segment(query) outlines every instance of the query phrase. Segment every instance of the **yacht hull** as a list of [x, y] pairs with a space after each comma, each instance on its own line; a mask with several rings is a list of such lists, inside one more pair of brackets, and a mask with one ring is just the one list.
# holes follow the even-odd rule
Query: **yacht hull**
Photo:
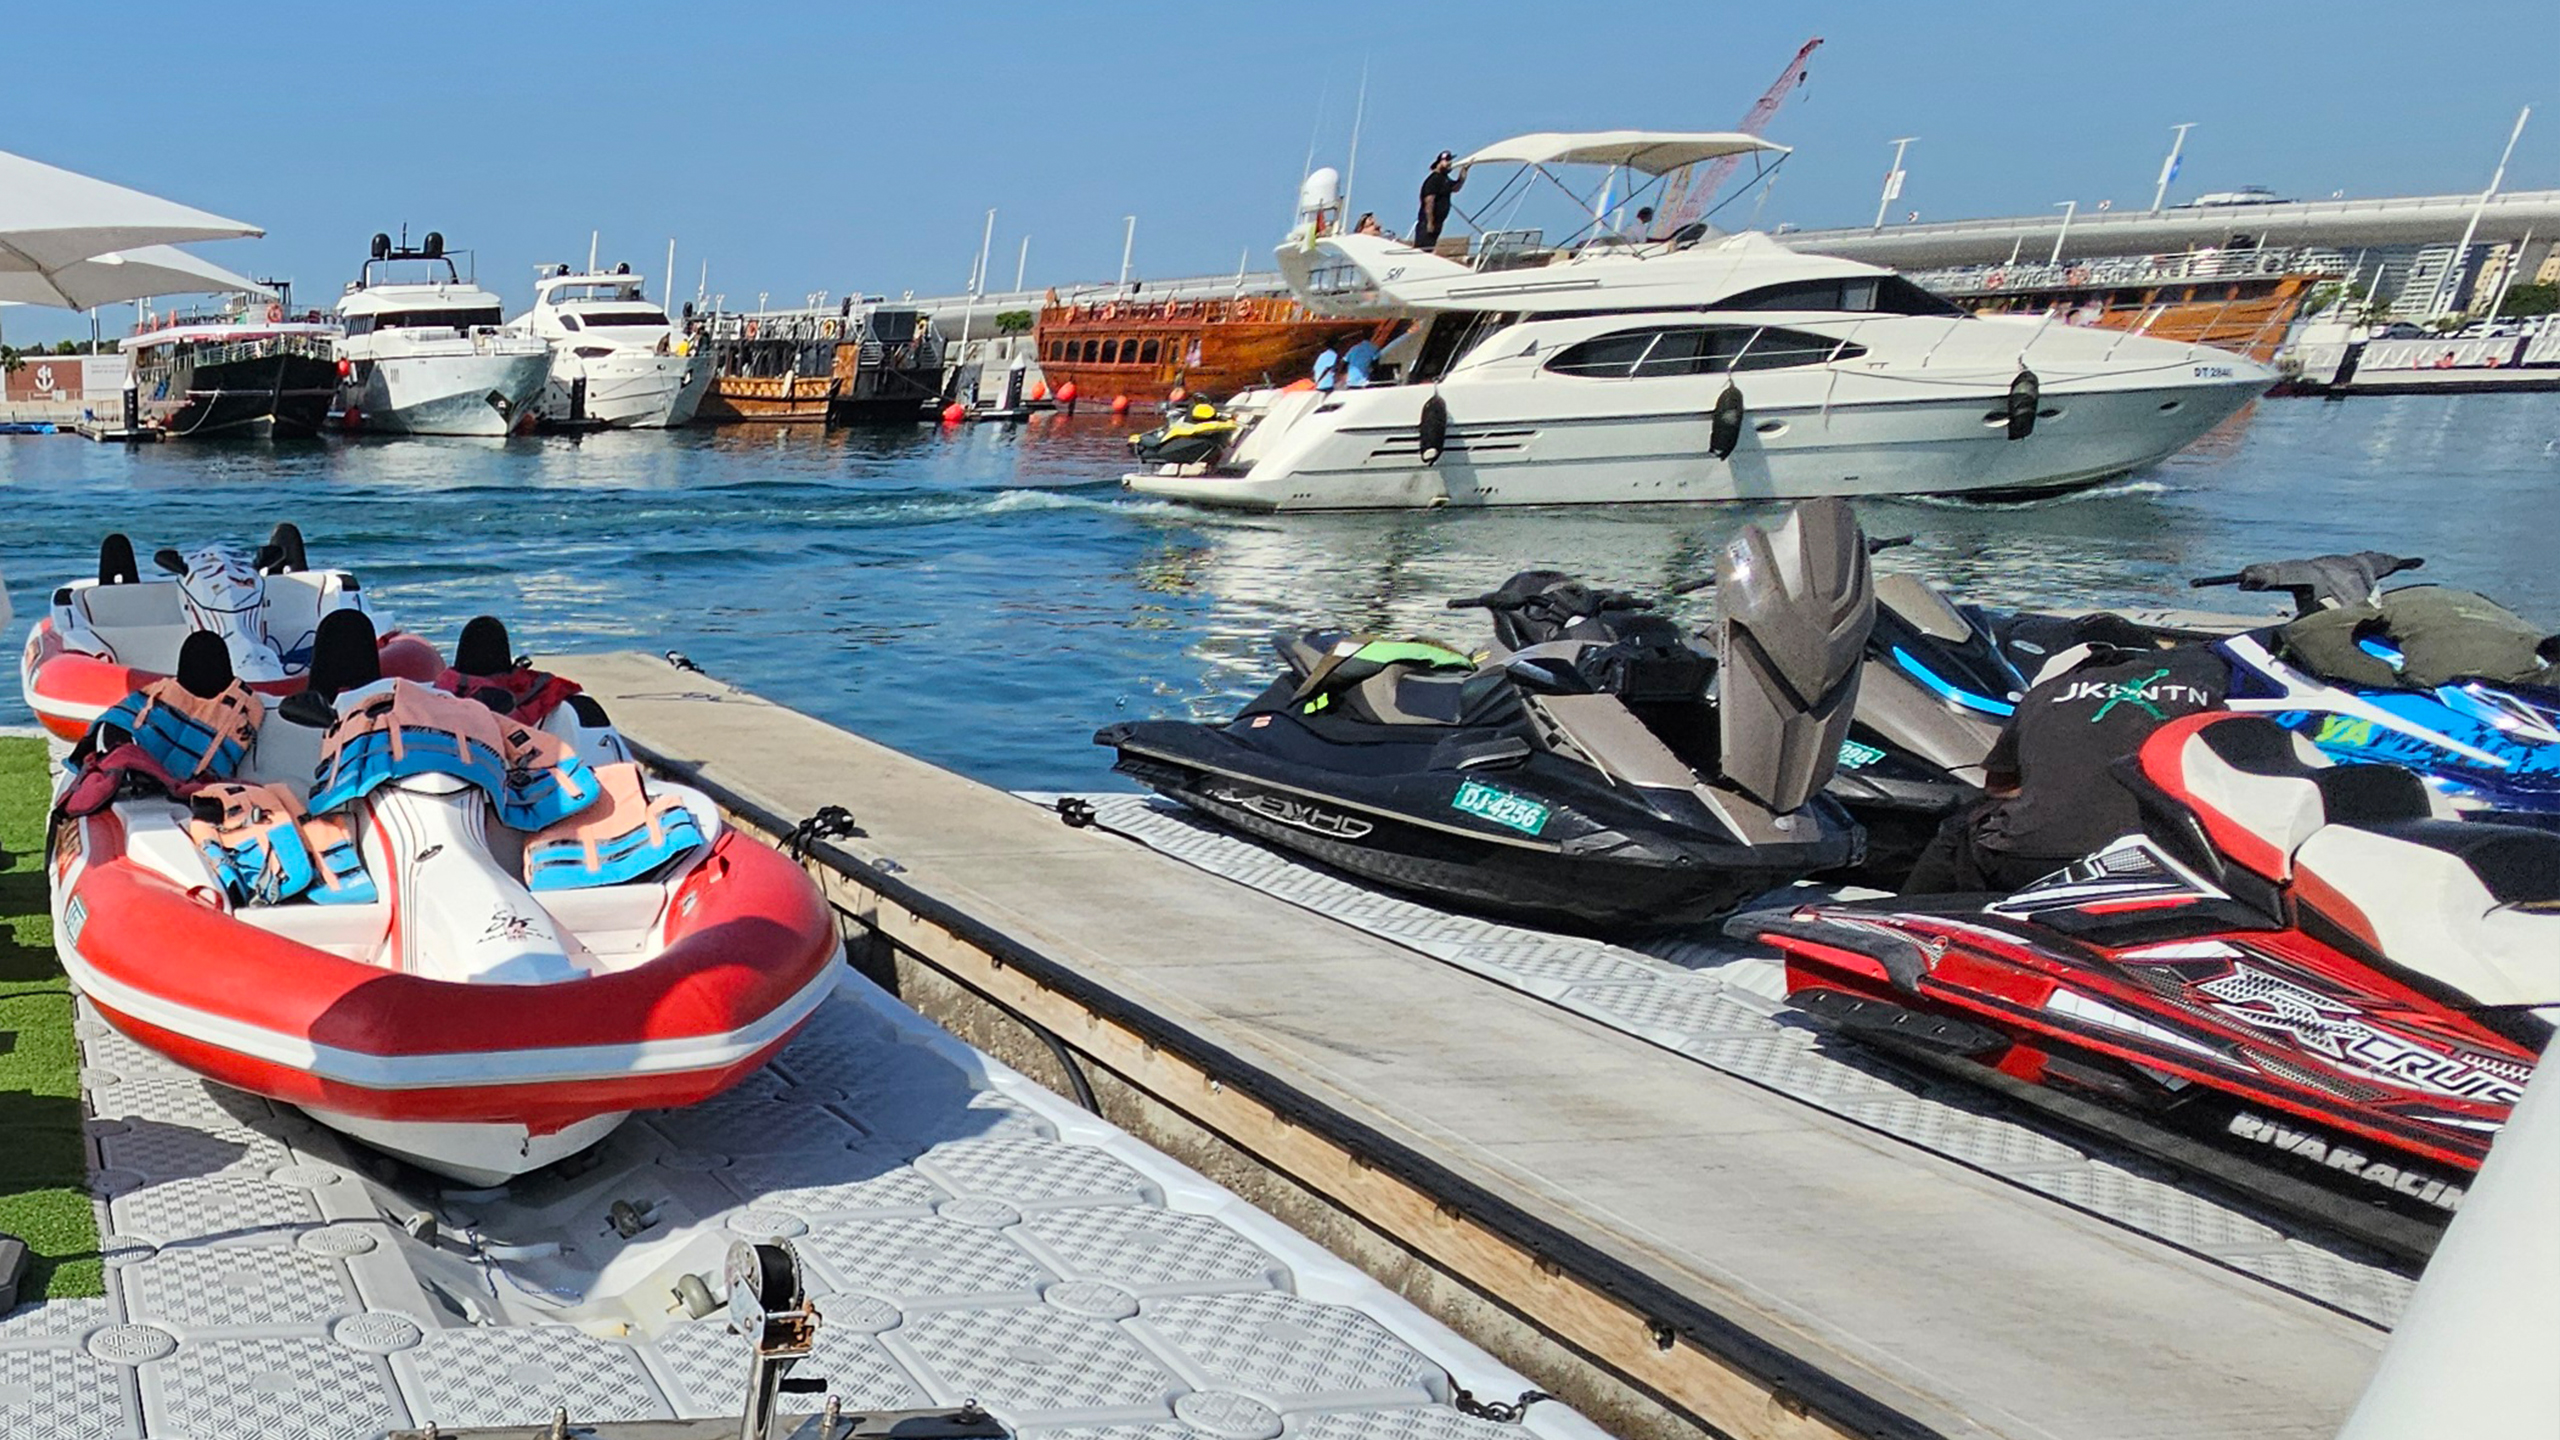
[[1689, 406], [1538, 416], [1522, 405], [1507, 419], [1475, 421], [1458, 386], [1439, 391], [1450, 413], [1446, 448], [1433, 465], [1419, 463], [1418, 434], [1427, 388], [1401, 388], [1357, 394], [1337, 415], [1362, 407], [1355, 423], [1330, 423], [1317, 411], [1259, 448], [1262, 458], [1242, 474], [1171, 470], [1132, 473], [1122, 483], [1136, 493], [1206, 505], [1259, 511], [1766, 500], [1897, 494], [2024, 496], [2101, 484], [2173, 455], [2241, 409], [2266, 388], [2251, 366], [2230, 382], [2084, 390], [2050, 387], [2033, 433], [2013, 441], [1999, 412], [2005, 389], [1971, 384], [1949, 398], [1751, 404], [1738, 445], [1724, 461], [1709, 453], [1713, 392], [1702, 389]]
[[622, 428], [673, 428], [693, 421], [713, 377], [708, 355], [659, 355], [651, 353], [618, 353], [592, 357], [563, 357], [555, 360], [537, 404], [537, 416], [544, 425]]
[[521, 353], [476, 353], [461, 355], [406, 355], [361, 362], [340, 394], [351, 427], [370, 432], [470, 436], [505, 436], [516, 428], [549, 375], [548, 351], [534, 350]]

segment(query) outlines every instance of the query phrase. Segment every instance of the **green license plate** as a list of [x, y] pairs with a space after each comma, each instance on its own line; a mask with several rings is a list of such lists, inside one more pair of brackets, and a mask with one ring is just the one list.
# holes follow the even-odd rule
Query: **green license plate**
[[1861, 769], [1885, 757], [1886, 752], [1882, 749], [1844, 738], [1838, 753], [1838, 765], [1850, 769]]
[[1532, 836], [1540, 834], [1549, 817], [1548, 807], [1533, 800], [1493, 786], [1470, 780], [1462, 783], [1451, 803], [1452, 808]]

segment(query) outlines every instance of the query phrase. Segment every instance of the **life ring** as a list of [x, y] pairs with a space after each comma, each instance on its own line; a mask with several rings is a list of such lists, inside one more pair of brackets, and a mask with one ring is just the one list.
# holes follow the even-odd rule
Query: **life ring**
[[757, 338], [758, 332], [758, 322], [751, 319], [744, 324], [744, 337], [751, 340]]
[[828, 340], [838, 339], [840, 332], [839, 320], [831, 318], [821, 321], [819, 328], [820, 338]]
[[1984, 283], [1986, 289], [1995, 290], [2003, 288], [2007, 279], [2005, 270], [1993, 270], [1986, 277]]
[[265, 316], [268, 323], [278, 323], [284, 319], [284, 310], [280, 303], [271, 303], [266, 307]]

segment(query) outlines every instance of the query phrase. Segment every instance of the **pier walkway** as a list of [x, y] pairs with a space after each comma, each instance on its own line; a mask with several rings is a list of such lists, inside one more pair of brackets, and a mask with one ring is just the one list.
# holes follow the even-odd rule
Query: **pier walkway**
[[1097, 1093], [1104, 1113], [1310, 1232], [1619, 1434], [1678, 1434], [1702, 1423], [1739, 1436], [2328, 1436], [2344, 1417], [2382, 1345], [2380, 1325], [1786, 1095], [1391, 938], [1102, 832], [652, 657], [612, 654], [556, 662], [597, 696], [652, 763], [711, 790], [741, 823], [781, 833], [829, 804], [850, 808], [861, 832], [816, 844], [836, 902], [871, 928], [911, 1003], [1055, 1084]]

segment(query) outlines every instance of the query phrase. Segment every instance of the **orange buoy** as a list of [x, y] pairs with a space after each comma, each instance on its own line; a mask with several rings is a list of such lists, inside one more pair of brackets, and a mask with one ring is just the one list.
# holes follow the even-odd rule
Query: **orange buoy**
[[1177, 386], [1168, 394], [1168, 403], [1180, 404], [1187, 399], [1187, 392], [1184, 388]]
[[1035, 381], [1031, 386], [1028, 395], [1029, 400], [1035, 403], [1048, 399], [1048, 389], [1044, 382]]
[[1076, 400], [1078, 392], [1074, 382], [1070, 381], [1061, 384], [1056, 393], [1056, 398], [1062, 404], [1070, 405]]
[[1130, 403], [1126, 395], [1114, 396], [1111, 406], [1111, 413], [1116, 416], [1125, 414], [1129, 408]]
[[944, 424], [956, 426], [964, 421], [967, 413], [966, 408], [962, 403], [955, 400], [941, 410], [941, 419]]

